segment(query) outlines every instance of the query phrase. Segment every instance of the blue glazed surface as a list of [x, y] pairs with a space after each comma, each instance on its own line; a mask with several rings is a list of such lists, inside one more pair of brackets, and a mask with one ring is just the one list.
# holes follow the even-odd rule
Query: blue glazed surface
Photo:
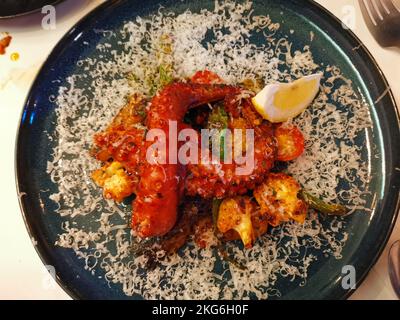
[[[374, 150], [380, 158], [372, 158], [370, 163], [373, 175], [370, 187], [372, 192], [378, 194], [376, 205], [371, 213], [359, 211], [348, 218], [347, 231], [351, 235], [343, 251], [343, 258], [339, 260], [321, 257], [310, 268], [306, 286], [299, 286], [297, 282], [283, 281], [278, 285], [284, 299], [330, 299], [346, 297], [352, 292], [341, 288], [341, 272], [343, 265], [352, 265], [356, 267], [358, 284], [362, 281], [381, 253], [393, 227], [399, 205], [400, 173], [396, 168], [400, 168], [400, 143], [399, 118], [391, 91], [375, 103], [387, 87], [386, 80], [373, 59], [354, 35], [343, 29], [338, 21], [328, 13], [312, 2], [297, 0], [281, 0], [277, 1], [254, 1], [255, 14], [269, 14], [272, 20], [281, 24], [280, 33], [287, 36], [291, 29], [296, 30], [292, 38], [294, 50], [310, 43], [310, 30], [316, 35], [311, 46], [316, 63], [333, 64], [339, 66], [345, 76], [353, 81], [370, 106], [373, 125], [369, 139], [361, 137], [359, 142]], [[65, 219], [54, 213], [56, 205], [48, 199], [49, 192], [56, 191], [57, 187], [50, 180], [46, 170], [47, 161], [51, 158], [52, 146], [43, 132], [53, 133], [56, 120], [54, 110], [56, 106], [48, 97], [56, 95], [59, 87], [65, 84], [65, 79], [75, 72], [77, 61], [98, 55], [96, 44], [106, 41], [99, 30], [119, 30], [124, 23], [138, 16], [146, 16], [158, 10], [160, 1], [120, 1], [107, 2], [91, 13], [70, 30], [54, 49], [39, 73], [32, 87], [23, 110], [16, 149], [17, 186], [21, 196], [21, 206], [28, 231], [37, 242], [36, 248], [45, 264], [53, 265], [57, 271], [58, 281], [69, 294], [76, 298], [101, 299], [127, 299], [119, 285], [108, 285], [106, 281], [93, 276], [83, 268], [84, 262], [77, 259], [73, 251], [54, 246], [58, 234], [62, 233], [61, 224]], [[163, 6], [179, 13], [189, 8], [194, 12], [204, 8], [212, 9], [214, 1], [162, 1]]]

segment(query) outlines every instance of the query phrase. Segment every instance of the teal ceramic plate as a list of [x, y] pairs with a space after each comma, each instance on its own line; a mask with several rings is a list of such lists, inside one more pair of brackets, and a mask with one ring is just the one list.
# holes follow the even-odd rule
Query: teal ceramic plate
[[[354, 34], [344, 28], [336, 18], [314, 2], [297, 0], [257, 1], [253, 3], [254, 15], [268, 14], [272, 21], [280, 24], [275, 37], [287, 37], [292, 43], [292, 52], [303, 50], [305, 45], [310, 45], [315, 61], [321, 68], [330, 65], [338, 66], [344, 76], [352, 81], [353, 87], [366, 104], [372, 121], [370, 128], [358, 136], [355, 141], [365, 153], [363, 157], [369, 173], [368, 192], [365, 206], [370, 210], [358, 209], [350, 216], [343, 218], [343, 230], [349, 237], [338, 258], [315, 249], [308, 251], [316, 258], [309, 267], [306, 279], [278, 276], [274, 288], [279, 290], [279, 297], [285, 299], [339, 299], [348, 297], [354, 291], [348, 286], [343, 286], [343, 276], [348, 274], [350, 269], [354, 268], [355, 288], [359, 286], [382, 252], [394, 225], [399, 207], [400, 169], [400, 145], [399, 118], [393, 97], [384, 76], [373, 58]], [[82, 64], [77, 62], [86, 58], [112, 60], [112, 49], [120, 50], [121, 43], [128, 41], [119, 31], [127, 21], [136, 21], [137, 16], [147, 17], [157, 13], [161, 4], [167, 10], [178, 14], [188, 9], [198, 13], [202, 9], [212, 9], [215, 1], [128, 1], [121, 0], [106, 2], [88, 15], [69, 31], [56, 46], [44, 64], [33, 85], [24, 106], [16, 147], [17, 184], [23, 215], [29, 232], [35, 243], [35, 247], [45, 264], [55, 267], [58, 283], [74, 298], [103, 299], [118, 299], [141, 298], [140, 293], [128, 298], [121, 284], [108, 282], [100, 265], [91, 265], [91, 272], [84, 269], [85, 259], [78, 259], [72, 250], [54, 246], [59, 234], [63, 233], [61, 224], [70, 219], [56, 214], [57, 204], [49, 199], [50, 195], [59, 191], [57, 183], [53, 183], [47, 171], [47, 163], [52, 160], [53, 149], [59, 140], [54, 127], [57, 121], [56, 104], [52, 97], [57, 95], [60, 87], [69, 86], [66, 79], [73, 74], [82, 72]], [[101, 212], [96, 210], [91, 214], [78, 218], [79, 225], [94, 226]], [[259, 46], [263, 40], [260, 34], [251, 34], [247, 39]], [[331, 229], [333, 218], [324, 218], [321, 225]], [[87, 79], [80, 79], [75, 85], [84, 90]], [[111, 49], [102, 51], [98, 44], [111, 43]], [[251, 291], [242, 295], [255, 299]], [[215, 270], [227, 267], [218, 262]], [[142, 271], [142, 276], [146, 277], [146, 270]], [[262, 288], [266, 283], [258, 283]], [[277, 298], [271, 293], [270, 298]], [[340, 100], [332, 103], [340, 104]]]

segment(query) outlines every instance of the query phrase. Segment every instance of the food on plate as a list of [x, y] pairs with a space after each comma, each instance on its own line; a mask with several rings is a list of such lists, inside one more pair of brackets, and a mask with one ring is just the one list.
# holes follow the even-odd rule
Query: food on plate
[[97, 170], [92, 173], [92, 178], [99, 186], [104, 188], [103, 193], [106, 198], [120, 202], [126, 197], [132, 194], [136, 189], [139, 181], [138, 176], [138, 167], [140, 163], [140, 147], [143, 141], [145, 132], [144, 128], [139, 125], [144, 121], [145, 107], [143, 99], [137, 95], [132, 95], [128, 102], [119, 112], [105, 131], [95, 135], [94, 140], [94, 146], [90, 153], [98, 160], [105, 163], [103, 167]]
[[257, 111], [267, 120], [273, 123], [278, 123], [287, 121], [297, 116], [309, 106], [316, 96], [320, 87], [321, 73], [305, 76], [290, 83], [275, 83], [265, 86], [252, 100]]
[[[171, 164], [172, 160], [167, 155], [166, 164], [152, 163], [148, 160], [144, 161], [140, 173], [140, 180], [133, 210], [132, 226], [141, 237], [160, 236], [165, 234], [172, 229], [176, 222], [177, 216], [177, 210], [183, 194], [186, 173], [185, 166], [178, 164]], [[191, 83], [182, 83], [178, 82], [167, 86], [163, 89], [152, 99], [146, 119], [147, 130], [158, 129], [169, 133], [169, 124], [174, 120], [178, 128], [182, 127], [185, 114], [190, 108], [214, 101], [224, 99], [237, 92], [237, 88], [228, 86], [206, 85]], [[151, 146], [152, 142], [143, 144], [143, 154], [147, 153]], [[168, 147], [170, 143], [168, 134], [165, 142]]]
[[349, 213], [349, 209], [344, 206], [340, 204], [334, 204], [328, 203], [313, 195], [303, 190], [298, 195], [312, 208], [324, 214], [329, 215], [335, 215], [339, 216], [341, 215], [345, 215]]
[[277, 161], [289, 161], [293, 160], [297, 158], [304, 152], [305, 144], [304, 137], [300, 130], [295, 126], [289, 124], [277, 126], [275, 130], [275, 136], [277, 143], [278, 148], [277, 155]]
[[98, 186], [102, 187], [105, 198], [109, 199], [113, 199], [118, 202], [120, 202], [125, 198], [131, 195], [134, 191], [134, 183], [130, 177], [126, 172], [123, 167], [121, 163], [117, 161], [110, 162], [112, 163], [107, 163], [101, 168], [97, 170], [92, 173], [92, 178]]
[[291, 177], [283, 173], [271, 173], [263, 183], [254, 190], [254, 196], [257, 202], [260, 206], [260, 211], [268, 217], [269, 225], [276, 226], [283, 222], [291, 220], [291, 219], [300, 223], [304, 223], [307, 212], [307, 205], [303, 200], [298, 197], [301, 188], [297, 181]]
[[[189, 163], [188, 168], [189, 174], [186, 181], [186, 186], [187, 194], [194, 196], [198, 195], [204, 198], [219, 198], [244, 194], [250, 189], [253, 189], [257, 183], [261, 182], [265, 176], [273, 166], [276, 156], [277, 148], [272, 125], [262, 120], [256, 113], [249, 99], [242, 99], [236, 100], [235, 95], [232, 100], [228, 100], [224, 102], [224, 109], [227, 114], [229, 119], [227, 128], [234, 133], [232, 137], [232, 142], [233, 146], [232, 157], [240, 155], [243, 150], [254, 162], [254, 169], [250, 172], [246, 174], [237, 174], [236, 172], [239, 166], [235, 162], [227, 163], [223, 161], [216, 164], [209, 164], [201, 162], [195, 164]], [[245, 133], [246, 128], [254, 131], [254, 144], [252, 150], [246, 150]], [[209, 123], [214, 119], [209, 118]], [[227, 132], [222, 129], [222, 133]]]
[[[241, 239], [245, 247], [251, 247], [256, 239], [267, 231], [268, 226], [275, 227], [290, 220], [303, 223], [307, 213], [308, 206], [305, 200], [299, 197], [302, 188], [295, 179], [283, 173], [271, 173], [276, 161], [293, 161], [304, 153], [304, 138], [299, 128], [289, 123], [274, 124], [263, 118], [254, 102], [257, 97], [254, 92], [239, 86], [226, 85], [221, 77], [208, 70], [197, 71], [187, 82], [171, 81], [161, 87], [148, 104], [137, 95], [132, 96], [105, 131], [95, 135], [93, 154], [97, 159], [105, 163], [101, 168], [93, 172], [92, 179], [102, 188], [105, 197], [119, 202], [134, 193], [132, 227], [138, 236], [144, 238], [167, 235], [176, 226], [179, 214], [179, 207], [186, 197], [199, 197], [205, 201], [212, 199], [222, 199], [215, 219], [216, 231], [226, 239]], [[208, 104], [209, 109], [197, 115], [193, 122], [199, 128], [214, 130], [210, 140], [219, 144], [220, 158], [209, 162], [199, 156], [185, 164], [172, 161], [177, 150], [169, 150], [183, 144], [170, 136], [171, 129], [181, 130], [191, 128], [191, 124], [183, 122], [189, 110], [198, 108]], [[274, 96], [281, 106], [298, 107], [293, 101], [300, 98], [302, 103], [311, 102], [309, 92], [312, 88], [312, 98], [316, 92], [314, 86], [319, 84], [319, 77], [306, 78], [279, 89]], [[180, 248], [192, 228], [181, 225], [185, 218], [181, 218], [178, 224], [183, 231], [168, 240], [168, 250]], [[165, 133], [165, 154], [157, 149], [152, 149], [154, 142], [146, 138], [146, 134], [153, 129], [160, 130]], [[247, 152], [254, 166], [246, 173], [237, 173], [244, 167], [226, 159], [227, 152], [232, 156], [242, 156]], [[211, 151], [209, 144], [203, 145], [202, 141], [196, 146], [199, 155]], [[254, 140], [251, 144], [245, 130], [251, 130]], [[201, 129], [194, 132], [196, 137], [200, 136]], [[197, 230], [205, 230], [206, 224]], [[230, 131], [235, 133], [229, 138]]]
[[255, 202], [248, 196], [239, 196], [232, 198], [227, 198], [222, 201], [219, 207], [216, 223], [217, 230], [222, 233], [225, 239], [229, 240], [240, 239], [243, 243], [244, 246], [248, 248], [252, 246], [257, 237], [261, 236], [267, 231], [268, 223], [267, 215], [262, 214], [257, 207]]
[[0, 55], [4, 55], [6, 52], [7, 47], [10, 45], [12, 38], [10, 35], [6, 34], [5, 36], [0, 39]]

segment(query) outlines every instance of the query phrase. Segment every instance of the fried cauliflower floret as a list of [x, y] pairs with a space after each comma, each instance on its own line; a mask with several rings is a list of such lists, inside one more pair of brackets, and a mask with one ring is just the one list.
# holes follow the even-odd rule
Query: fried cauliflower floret
[[131, 195], [134, 191], [134, 184], [128, 175], [123, 168], [121, 163], [114, 161], [93, 172], [92, 174], [92, 178], [98, 186], [103, 187], [103, 193], [105, 198], [109, 199], [113, 199], [118, 202], [120, 202], [125, 198]]
[[298, 198], [298, 194], [301, 188], [295, 179], [283, 173], [270, 173], [264, 183], [257, 187], [254, 191], [254, 196], [260, 207], [261, 212], [268, 216], [268, 221], [272, 226], [276, 226], [283, 222], [289, 221], [291, 219], [301, 223], [303, 223], [306, 217], [308, 207], [304, 201]]
[[255, 239], [255, 236], [252, 223], [252, 213], [254, 210], [254, 205], [248, 197], [236, 197], [234, 198], [228, 198], [223, 201], [220, 206], [218, 216], [217, 223], [217, 227], [220, 232], [224, 234], [232, 230], [236, 231], [239, 235], [244, 245], [244, 246], [248, 248], [252, 246]]
[[255, 239], [267, 232], [268, 226], [268, 222], [266, 216], [260, 212], [253, 201], [248, 196], [240, 196], [242, 197], [237, 197], [225, 199], [221, 204], [219, 210], [217, 222], [218, 231], [222, 233], [225, 240], [229, 241], [241, 239], [246, 248], [252, 247]]

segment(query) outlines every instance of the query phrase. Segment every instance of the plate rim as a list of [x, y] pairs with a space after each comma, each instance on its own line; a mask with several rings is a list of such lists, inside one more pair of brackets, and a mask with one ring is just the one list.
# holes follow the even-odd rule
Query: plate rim
[[[44, 70], [46, 65], [54, 55], [60, 51], [62, 45], [74, 31], [78, 30], [81, 24], [96, 17], [97, 13], [122, 1], [119, 0], [111, 0], [100, 4], [85, 15], [74, 24], [61, 38], [46, 57], [35, 77], [27, 93], [20, 116], [17, 129], [14, 150], [14, 166], [16, 190], [21, 214], [27, 231], [30, 238], [34, 238], [35, 232], [28, 218], [29, 214], [22, 200], [23, 192], [20, 188], [20, 179], [21, 173], [18, 167], [18, 149], [21, 136], [21, 126], [24, 112], [28, 105], [29, 101], [33, 95], [33, 89], [39, 81], [39, 77]], [[400, 211], [400, 186], [396, 186], [397, 195], [397, 199], [395, 208], [390, 221], [390, 225], [386, 233], [384, 240], [380, 244], [379, 249], [369, 265], [361, 276], [357, 278], [355, 289], [345, 291], [338, 299], [347, 299], [360, 287], [373, 267], [374, 267], [381, 256], [391, 236]], [[390, 86], [385, 75], [371, 52], [351, 29], [346, 28], [344, 34], [356, 41], [361, 46], [357, 49], [363, 51], [378, 72], [378, 76], [385, 86], [389, 88], [384, 98], [389, 98], [392, 104], [396, 118], [398, 132], [400, 132], [400, 111], [397, 104]], [[305, 2], [309, 5], [316, 7], [322, 14], [327, 16], [334, 24], [342, 25], [341, 20], [329, 10], [314, 0], [306, 0]], [[72, 288], [56, 274], [55, 282], [73, 299], [88, 299], [81, 295], [78, 290]], [[33, 245], [43, 264], [49, 265], [51, 261], [45, 249], [38, 245]]]

